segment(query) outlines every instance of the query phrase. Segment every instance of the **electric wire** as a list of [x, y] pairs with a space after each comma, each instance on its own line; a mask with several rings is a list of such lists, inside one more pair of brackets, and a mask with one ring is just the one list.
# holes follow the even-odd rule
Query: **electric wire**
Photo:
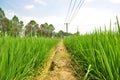
[[71, 0], [70, 3], [67, 14], [65, 22], [67, 23], [71, 23], [72, 21], [76, 16], [83, 4], [85, 0], [74, 0], [74, 3], [73, 1], [72, 3], [73, 0]]
[[75, 18], [83, 4], [85, 0], [80, 0], [80, 1], [76, 9], [76, 11], [74, 11], [73, 15], [72, 15], [70, 20], [69, 18], [69, 23], [71, 23], [74, 18]]
[[71, 9], [72, 1], [74, 0], [71, 0], [70, 3], [68, 10], [65, 21], [67, 24], [67, 22], [69, 15]]
[[68, 23], [70, 19], [70, 18], [73, 14], [73, 13], [75, 10], [77, 0], [74, 0], [73, 5], [71, 8], [71, 10], [69, 14], [70, 14], [68, 18]]

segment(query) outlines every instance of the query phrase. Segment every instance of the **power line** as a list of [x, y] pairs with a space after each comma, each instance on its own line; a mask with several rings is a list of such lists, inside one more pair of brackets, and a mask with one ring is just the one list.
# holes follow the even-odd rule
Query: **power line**
[[74, 0], [73, 5], [71, 8], [71, 10], [69, 14], [70, 14], [68, 18], [68, 23], [70, 19], [70, 18], [72, 15], [75, 9], [77, 0]]
[[[71, 0], [70, 3], [67, 15], [66, 20], [65, 22], [68, 23], [70, 23], [74, 18], [77, 14], [79, 10], [83, 4], [85, 0], [73, 0], [75, 1]], [[73, 2], [72, 3], [72, 1], [73, 1]]]
[[70, 3], [67, 14], [65, 22], [66, 30], [67, 33], [68, 31], [68, 26], [76, 16], [79, 11], [85, 0], [73, 0], [75, 1], [71, 0]]
[[73, 22], [72, 21], [76, 16], [83, 4], [85, 0], [80, 0], [79, 4], [77, 5], [76, 12], [75, 10], [72, 16], [69, 21], [69, 22]]
[[66, 22], [68, 18], [70, 11], [70, 10], [72, 3], [73, 0], [71, 0], [70, 3], [68, 10], [65, 21]]

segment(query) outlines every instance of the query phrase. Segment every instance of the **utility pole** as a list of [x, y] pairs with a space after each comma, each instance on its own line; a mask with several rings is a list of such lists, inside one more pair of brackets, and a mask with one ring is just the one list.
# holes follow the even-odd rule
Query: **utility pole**
[[77, 25], [77, 34], [79, 31], [79, 29]]
[[69, 23], [65, 23], [66, 29], [66, 33], [68, 33], [68, 27]]

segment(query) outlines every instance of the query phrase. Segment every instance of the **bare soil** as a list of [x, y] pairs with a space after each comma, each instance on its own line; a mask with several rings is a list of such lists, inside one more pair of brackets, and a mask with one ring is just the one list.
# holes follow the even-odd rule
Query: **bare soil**
[[57, 46], [55, 50], [54, 50], [52, 54], [51, 59], [49, 59], [48, 63], [47, 61], [46, 69], [45, 67], [43, 74], [44, 72], [44, 77], [40, 76], [35, 78], [37, 79], [34, 80], [76, 80], [75, 76], [73, 75], [73, 71], [71, 67], [71, 61], [70, 56], [65, 47], [63, 43], [63, 41], [61, 41]]

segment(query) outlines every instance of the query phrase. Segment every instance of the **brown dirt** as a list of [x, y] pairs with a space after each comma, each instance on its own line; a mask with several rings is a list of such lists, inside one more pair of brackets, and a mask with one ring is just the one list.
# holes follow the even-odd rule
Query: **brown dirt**
[[[69, 54], [68, 54], [66, 49], [63, 43], [63, 41], [61, 41], [57, 46], [55, 50], [54, 49], [54, 53], [51, 54], [53, 54], [51, 58], [54, 58], [50, 60], [52, 61], [48, 61], [48, 65], [46, 65], [47, 69], [45, 70], [44, 77], [42, 78], [40, 78], [40, 76], [35, 79], [36, 80], [76, 80], [76, 79], [73, 75], [73, 71], [70, 66], [71, 66], [71, 60]], [[49, 71], [46, 71], [47, 70]]]

